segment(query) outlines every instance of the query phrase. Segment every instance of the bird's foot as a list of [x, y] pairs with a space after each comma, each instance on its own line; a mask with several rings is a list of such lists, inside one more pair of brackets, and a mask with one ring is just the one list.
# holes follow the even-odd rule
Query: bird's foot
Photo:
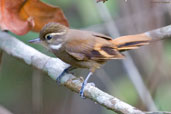
[[70, 65], [69, 67], [64, 70], [56, 79], [56, 82], [59, 86], [61, 83], [61, 79], [64, 75], [66, 73], [70, 71], [71, 67]]
[[80, 91], [79, 94], [82, 99], [85, 99], [84, 92], [84, 87], [82, 86]]
[[[82, 86], [80, 90], [80, 93], [79, 93], [82, 99], [83, 98], [84, 99], [85, 98], [84, 95], [84, 88], [86, 85], [88, 80], [92, 74], [92, 72], [89, 72], [89, 73], [85, 80], [83, 81]], [[95, 85], [95, 84], [94, 83], [94, 85]]]
[[95, 87], [95, 83], [91, 82], [90, 83], [86, 83], [88, 84]]
[[88, 83], [85, 85], [83, 82], [81, 89], [79, 93], [81, 97], [81, 98], [85, 99], [84, 92], [84, 88], [86, 85], [94, 86], [95, 88], [95, 83], [91, 82], [89, 83]]
[[59, 75], [56, 79], [57, 86], [58, 85], [62, 84], [61, 83], [61, 81], [62, 75]]

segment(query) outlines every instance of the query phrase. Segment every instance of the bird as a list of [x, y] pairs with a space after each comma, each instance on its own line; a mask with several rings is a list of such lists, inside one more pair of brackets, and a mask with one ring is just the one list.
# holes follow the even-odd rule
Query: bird
[[37, 43], [41, 44], [51, 51], [57, 57], [66, 63], [68, 63], [70, 66], [63, 71], [57, 78], [56, 81], [59, 83], [64, 74], [76, 68], [84, 68], [89, 69], [89, 72], [87, 76], [83, 82], [79, 93], [82, 99], [83, 97], [84, 99], [84, 88], [88, 81], [88, 80], [96, 70], [97, 69], [101, 67], [107, 61], [113, 59], [123, 59], [126, 57], [125, 56], [122, 52], [129, 50], [136, 49], [142, 46], [149, 44], [152, 39], [146, 35], [144, 34], [135, 35], [131, 35], [120, 37], [113, 39], [109, 36], [107, 36], [103, 34], [90, 31], [80, 30], [76, 29], [72, 29], [61, 24], [53, 22], [49, 22], [51, 23], [46, 24], [41, 30], [39, 34], [39, 38], [34, 39], [29, 41], [31, 43]]

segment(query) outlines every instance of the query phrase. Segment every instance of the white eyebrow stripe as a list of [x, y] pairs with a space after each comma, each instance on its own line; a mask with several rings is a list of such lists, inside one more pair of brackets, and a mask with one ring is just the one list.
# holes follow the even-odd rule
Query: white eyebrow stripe
[[61, 35], [65, 34], [66, 31], [62, 32], [56, 33], [51, 33], [49, 34], [53, 36], [56, 35]]

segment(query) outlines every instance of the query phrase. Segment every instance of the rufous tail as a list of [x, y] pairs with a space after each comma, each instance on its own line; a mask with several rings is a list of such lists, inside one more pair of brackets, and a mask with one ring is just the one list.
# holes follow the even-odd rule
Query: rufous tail
[[138, 34], [136, 35], [132, 35], [124, 36], [117, 38], [113, 40], [112, 41], [116, 47], [119, 51], [123, 51], [139, 48], [141, 46], [149, 44], [151, 40], [152, 39], [145, 34]]

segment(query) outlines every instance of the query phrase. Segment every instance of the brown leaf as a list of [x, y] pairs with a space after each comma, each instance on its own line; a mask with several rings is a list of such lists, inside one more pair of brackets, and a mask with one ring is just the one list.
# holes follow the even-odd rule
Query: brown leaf
[[28, 0], [25, 4], [21, 9], [19, 14], [22, 19], [26, 20], [30, 17], [32, 17], [34, 21], [35, 25], [33, 29], [33, 31], [39, 32], [43, 26], [49, 22], [57, 22], [62, 24], [66, 26], [69, 26], [67, 21], [61, 9], [57, 7], [49, 5], [46, 4], [38, 0]]
[[171, 1], [152, 1], [152, 3], [171, 3]]
[[49, 22], [58, 22], [67, 26], [68, 26], [68, 23], [62, 12], [60, 8], [48, 5], [38, 0], [0, 0], [0, 26], [2, 30], [8, 30], [18, 35], [23, 35], [30, 31], [31, 30], [38, 32], [39, 32], [43, 25]]
[[97, 4], [99, 2], [103, 2], [103, 3], [109, 0], [96, 0]]
[[0, 3], [0, 26], [2, 30], [8, 30], [18, 35], [22, 35], [26, 33], [32, 28], [33, 24], [33, 20], [29, 19], [29, 20], [24, 21], [19, 18], [18, 13], [20, 8], [24, 2], [24, 0], [1, 0]]

